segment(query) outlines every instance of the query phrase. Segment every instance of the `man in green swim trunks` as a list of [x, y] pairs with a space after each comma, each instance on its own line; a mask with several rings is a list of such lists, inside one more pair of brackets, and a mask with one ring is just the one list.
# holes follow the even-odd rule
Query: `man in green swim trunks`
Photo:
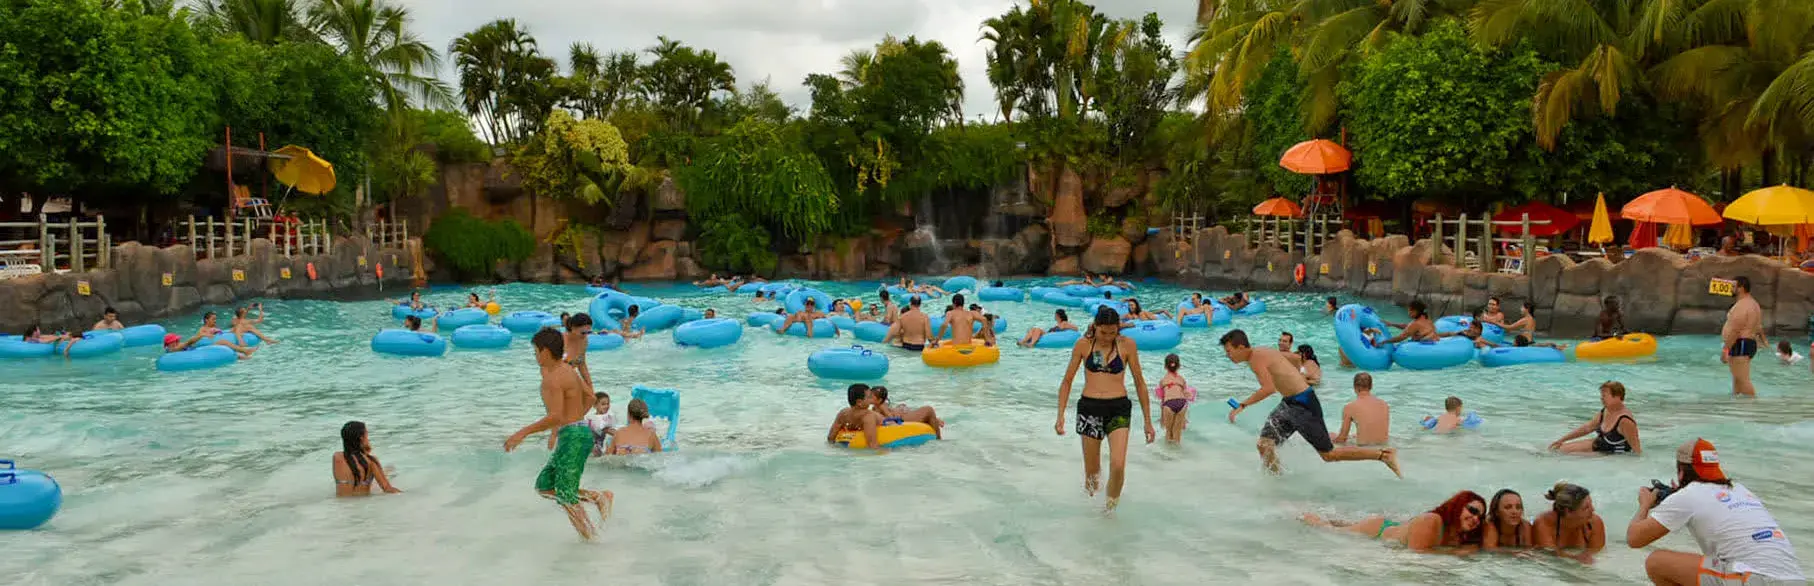
[[544, 416], [510, 436], [504, 444], [505, 452], [514, 451], [529, 435], [553, 429], [556, 444], [547, 464], [537, 477], [535, 488], [543, 497], [554, 499], [566, 512], [570, 521], [583, 539], [591, 540], [598, 531], [579, 502], [590, 502], [598, 509], [601, 524], [608, 516], [613, 493], [580, 489], [580, 481], [594, 439], [584, 419], [592, 404], [592, 397], [576, 369], [564, 362], [564, 341], [560, 332], [544, 328], [532, 337], [532, 346], [542, 375], [541, 396], [546, 410]]

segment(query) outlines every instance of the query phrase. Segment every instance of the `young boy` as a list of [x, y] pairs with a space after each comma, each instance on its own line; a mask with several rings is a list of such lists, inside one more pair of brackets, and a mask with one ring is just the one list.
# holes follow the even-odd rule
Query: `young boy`
[[1457, 397], [1451, 396], [1445, 399], [1445, 412], [1439, 417], [1433, 431], [1439, 434], [1446, 434], [1459, 428], [1463, 417], [1461, 410], [1463, 406], [1462, 400]]
[[1372, 393], [1373, 380], [1369, 373], [1362, 372], [1355, 375], [1353, 379], [1353, 386], [1356, 398], [1345, 405], [1342, 411], [1342, 420], [1340, 430], [1333, 438], [1333, 443], [1344, 444], [1349, 441], [1349, 432], [1352, 426], [1359, 426], [1355, 442], [1361, 446], [1384, 445], [1389, 441], [1390, 406]]
[[535, 488], [541, 496], [555, 500], [566, 512], [572, 525], [584, 540], [594, 539], [597, 529], [580, 503], [587, 502], [594, 504], [602, 522], [607, 518], [614, 495], [608, 491], [603, 492], [581, 489], [580, 482], [593, 439], [584, 419], [593, 402], [576, 370], [564, 362], [564, 342], [560, 333], [551, 329], [544, 329], [533, 335], [531, 343], [541, 375], [541, 396], [545, 409], [545, 415], [511, 435], [504, 444], [505, 452], [513, 451], [530, 435], [549, 430], [557, 441], [547, 463], [536, 479]]
[[604, 392], [595, 392], [594, 412], [587, 415], [585, 420], [594, 437], [593, 456], [600, 456], [605, 454], [603, 448], [617, 426], [614, 416], [610, 412], [611, 401], [608, 394]]
[[827, 438], [828, 443], [836, 443], [838, 434], [847, 431], [864, 433], [868, 446], [878, 452], [885, 452], [877, 437], [877, 429], [882, 426], [883, 416], [870, 408], [879, 402], [866, 384], [857, 383], [849, 386], [847, 390], [848, 407], [840, 411], [835, 417]]
[[1794, 364], [1804, 358], [1801, 354], [1795, 353], [1790, 343], [1786, 339], [1779, 342], [1777, 349], [1777, 356], [1780, 362], [1785, 366]]

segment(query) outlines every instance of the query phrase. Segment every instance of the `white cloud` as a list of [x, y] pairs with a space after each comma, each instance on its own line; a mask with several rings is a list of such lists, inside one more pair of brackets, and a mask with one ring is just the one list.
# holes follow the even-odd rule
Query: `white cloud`
[[[839, 58], [851, 50], [873, 46], [884, 34], [941, 41], [958, 59], [966, 90], [966, 115], [993, 115], [993, 92], [985, 76], [985, 47], [977, 41], [982, 20], [1003, 13], [1015, 3], [1009, 0], [519, 0], [510, 3], [474, 0], [395, 0], [413, 11], [416, 32], [432, 46], [444, 50], [455, 37], [498, 18], [513, 18], [539, 41], [543, 52], [564, 62], [570, 43], [587, 41], [602, 51], [640, 51], [654, 45], [658, 36], [666, 36], [688, 45], [713, 50], [734, 68], [741, 87], [767, 78], [784, 100], [804, 111], [811, 101], [801, 82], [807, 74], [837, 71]], [[1156, 10], [1167, 24], [1167, 33], [1181, 51], [1195, 5], [1185, 0], [1100, 0], [1097, 8], [1113, 18], [1135, 18]], [[452, 68], [444, 68], [441, 77], [453, 80]]]

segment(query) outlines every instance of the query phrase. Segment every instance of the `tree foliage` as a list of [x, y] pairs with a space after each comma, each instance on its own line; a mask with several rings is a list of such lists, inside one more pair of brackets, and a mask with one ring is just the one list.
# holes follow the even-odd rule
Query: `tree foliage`
[[824, 166], [787, 127], [749, 119], [734, 126], [723, 135], [706, 141], [694, 163], [678, 170], [677, 179], [688, 195], [689, 211], [705, 221], [721, 216], [737, 214], [796, 241], [805, 240], [828, 230], [839, 207], [838, 195]]
[[710, 218], [704, 222], [699, 241], [699, 249], [701, 260], [706, 267], [737, 272], [769, 273], [774, 270], [778, 260], [772, 246], [770, 234], [764, 227], [751, 223], [741, 214], [733, 213]]
[[483, 278], [492, 274], [497, 261], [521, 262], [534, 252], [536, 244], [533, 235], [512, 219], [489, 221], [474, 216], [462, 208], [452, 208], [435, 219], [423, 237], [425, 247], [459, 274], [467, 278]]
[[627, 146], [616, 128], [606, 121], [598, 119], [577, 120], [563, 109], [551, 114], [540, 132], [518, 149], [513, 158], [512, 164], [522, 176], [524, 188], [531, 193], [574, 199], [590, 204], [603, 202], [614, 196], [630, 169]]

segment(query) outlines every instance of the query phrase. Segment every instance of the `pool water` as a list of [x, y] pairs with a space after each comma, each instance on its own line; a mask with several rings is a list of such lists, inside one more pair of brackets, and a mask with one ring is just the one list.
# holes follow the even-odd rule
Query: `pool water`
[[[679, 452], [635, 461], [595, 460], [583, 484], [616, 492], [616, 511], [597, 543], [580, 542], [560, 511], [531, 490], [548, 451], [539, 436], [506, 455], [503, 439], [542, 414], [532, 353], [524, 336], [502, 351], [451, 351], [443, 358], [382, 358], [367, 347], [372, 333], [395, 325], [388, 302], [270, 301], [264, 331], [280, 341], [241, 363], [213, 371], [169, 375], [153, 370], [154, 348], [111, 359], [0, 363], [0, 454], [55, 475], [66, 491], [64, 510], [42, 531], [0, 533], [0, 573], [11, 584], [309, 584], [624, 583], [681, 585], [858, 583], [1077, 584], [1642, 583], [1642, 555], [1622, 543], [1638, 487], [1672, 474], [1673, 447], [1701, 435], [1718, 445], [1728, 473], [1759, 493], [1805, 556], [1814, 556], [1814, 502], [1804, 498], [1814, 414], [1807, 366], [1757, 361], [1758, 399], [1734, 400], [1713, 336], [1666, 337], [1655, 360], [1636, 364], [1569, 364], [1375, 373], [1377, 394], [1394, 406], [1392, 429], [1406, 477], [1400, 481], [1375, 462], [1324, 464], [1297, 438], [1282, 447], [1283, 476], [1263, 474], [1253, 445], [1271, 399], [1230, 425], [1222, 401], [1257, 388], [1250, 372], [1227, 361], [1215, 340], [1227, 327], [1188, 331], [1180, 353], [1185, 377], [1202, 392], [1182, 446], [1141, 445], [1136, 424], [1125, 493], [1113, 515], [1082, 492], [1078, 437], [1051, 431], [1067, 351], [1012, 348], [1027, 326], [1049, 324], [1054, 307], [1038, 302], [984, 304], [1010, 321], [1000, 364], [968, 370], [935, 370], [896, 350], [886, 382], [897, 402], [934, 405], [949, 423], [946, 440], [877, 457], [825, 445], [830, 418], [845, 404], [843, 384], [816, 380], [804, 367], [810, 351], [856, 340], [808, 340], [747, 328], [741, 343], [717, 350], [679, 349], [666, 331], [590, 358], [600, 390], [611, 392], [620, 421], [633, 384], [677, 388], [683, 394]], [[1589, 487], [1608, 529], [1609, 548], [1590, 565], [1535, 556], [1422, 556], [1299, 523], [1306, 510], [1344, 519], [1382, 512], [1401, 519], [1435, 505], [1457, 490], [1519, 489], [1534, 517], [1546, 488], [1561, 478]], [[1325, 357], [1323, 400], [1334, 430], [1354, 372], [1338, 367], [1332, 328], [1317, 294], [1264, 294], [1270, 313], [1234, 321], [1262, 345], [1288, 330]], [[1604, 380], [1625, 382], [1646, 450], [1635, 458], [1560, 457], [1544, 447], [1594, 414]], [[343, 422], [362, 419], [402, 495], [335, 500], [329, 464]], [[496, 290], [506, 310], [584, 311], [588, 298], [579, 286], [509, 285]], [[1487, 419], [1481, 431], [1450, 437], [1425, 436], [1417, 420], [1456, 395]], [[631, 291], [740, 317], [773, 304], [661, 285]], [[1151, 283], [1135, 294], [1152, 308], [1173, 306], [1187, 291]], [[1149, 386], [1162, 376], [1162, 352], [1141, 355]], [[874, 284], [826, 284], [833, 295], [872, 295]], [[464, 289], [431, 292], [430, 302], [456, 303]], [[175, 331], [194, 331], [200, 315], [165, 323]], [[1672, 535], [1661, 546], [1694, 550], [1688, 535]]]

